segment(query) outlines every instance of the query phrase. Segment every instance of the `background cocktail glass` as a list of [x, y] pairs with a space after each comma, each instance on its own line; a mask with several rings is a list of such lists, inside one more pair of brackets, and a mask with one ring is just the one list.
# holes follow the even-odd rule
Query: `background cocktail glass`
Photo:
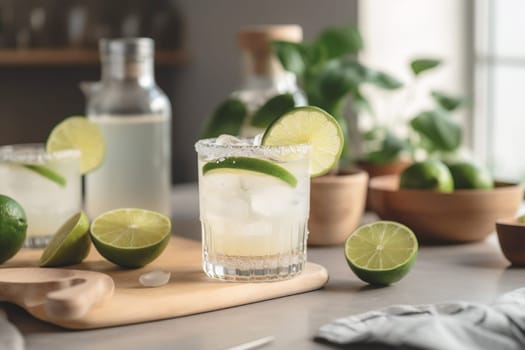
[[[200, 217], [202, 228], [203, 260], [203, 270], [208, 276], [224, 280], [239, 281], [264, 281], [288, 279], [302, 272], [306, 262], [306, 248], [310, 182], [309, 171], [310, 145], [275, 146], [235, 145], [222, 145], [217, 143], [215, 139], [207, 139], [196, 142], [196, 149], [198, 154]], [[219, 161], [228, 157], [248, 157], [266, 160], [287, 169], [297, 180], [295, 187], [276, 177], [256, 172], [237, 169], [227, 169], [223, 171], [213, 171], [203, 174], [202, 168], [206, 163]]]
[[[21, 145], [0, 146], [0, 193], [8, 196], [19, 202], [26, 212], [28, 226], [25, 247], [36, 248], [44, 248], [58, 228], [72, 215], [81, 210], [81, 193], [80, 150], [69, 150], [47, 153], [43, 144], [19, 144]], [[65, 184], [60, 184], [34, 170], [29, 169], [27, 165], [32, 166], [43, 167], [60, 176], [65, 180]]]

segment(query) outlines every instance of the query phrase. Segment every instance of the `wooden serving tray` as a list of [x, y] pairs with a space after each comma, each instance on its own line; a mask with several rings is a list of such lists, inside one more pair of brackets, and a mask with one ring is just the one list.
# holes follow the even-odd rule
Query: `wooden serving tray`
[[[82, 264], [71, 266], [71, 269], [101, 272], [110, 276], [114, 282], [114, 294], [100, 303], [96, 304], [83, 316], [71, 319], [55, 318], [49, 316], [42, 304], [34, 303], [27, 304], [14, 300], [16, 304], [20, 305], [36, 318], [70, 329], [88, 329], [122, 325], [164, 319], [210, 311], [320, 289], [329, 280], [325, 267], [309, 262], [302, 274], [290, 280], [264, 283], [237, 283], [217, 281], [208, 278], [201, 270], [201, 246], [199, 242], [174, 236], [161, 256], [151, 264], [141, 269], [123, 269], [103, 259], [93, 247], [88, 257]], [[28, 267], [35, 267], [42, 250], [23, 249], [1, 268]], [[150, 288], [142, 286], [138, 281], [140, 274], [157, 269], [171, 272], [171, 277], [168, 284], [160, 287]], [[0, 300], [4, 296], [0, 288]]]

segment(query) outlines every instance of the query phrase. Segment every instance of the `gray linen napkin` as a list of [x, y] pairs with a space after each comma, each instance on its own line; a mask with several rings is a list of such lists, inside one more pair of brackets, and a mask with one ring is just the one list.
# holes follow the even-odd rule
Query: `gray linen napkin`
[[17, 328], [8, 321], [6, 316], [4, 312], [0, 309], [0, 350], [24, 350], [24, 341], [22, 336], [19, 332]]
[[341, 346], [361, 344], [383, 344], [395, 348], [403, 348], [437, 350], [471, 350], [480, 349], [503, 350], [514, 350], [525, 349], [525, 288], [521, 288], [503, 295], [490, 305], [462, 302], [454, 302], [431, 305], [412, 306], [408, 305], [395, 305], [382, 310], [368, 312], [361, 314], [338, 319], [321, 327], [315, 339]]

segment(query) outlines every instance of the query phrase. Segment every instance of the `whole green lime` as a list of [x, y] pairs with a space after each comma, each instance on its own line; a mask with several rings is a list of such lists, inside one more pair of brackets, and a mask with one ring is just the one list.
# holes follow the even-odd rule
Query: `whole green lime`
[[442, 162], [438, 160], [428, 160], [420, 162], [415, 162], [403, 171], [400, 178], [400, 188], [411, 189], [425, 189], [448, 193], [454, 191], [454, 184], [452, 176], [447, 166]]
[[25, 212], [21, 205], [13, 199], [4, 195], [0, 195], [0, 264], [6, 261], [16, 254], [21, 249], [26, 237], [27, 225], [27, 221]]
[[494, 182], [492, 177], [488, 170], [469, 162], [463, 162], [453, 163], [448, 166], [453, 178], [455, 189], [492, 189], [494, 186]]

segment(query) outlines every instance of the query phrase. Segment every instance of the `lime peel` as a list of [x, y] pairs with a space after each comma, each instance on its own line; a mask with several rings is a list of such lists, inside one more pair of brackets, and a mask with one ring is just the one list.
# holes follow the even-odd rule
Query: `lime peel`
[[16, 254], [21, 249], [26, 237], [27, 227], [27, 220], [25, 211], [17, 201], [10, 197], [0, 194], [0, 264], [8, 260]]
[[54, 182], [60, 186], [65, 187], [67, 183], [66, 179], [61, 175], [56, 172], [50, 168], [49, 167], [31, 164], [24, 164], [23, 167], [36, 173]]
[[213, 162], [209, 162], [204, 165], [202, 171], [204, 175], [209, 174], [210, 172], [234, 170], [248, 171], [261, 174], [272, 176], [287, 183], [294, 188], [297, 184], [297, 180], [295, 176], [286, 169], [278, 165], [268, 161], [256, 158], [244, 157], [227, 157]]
[[78, 264], [87, 257], [90, 250], [91, 243], [88, 232], [89, 230], [89, 220], [84, 212], [79, 212], [70, 217], [57, 231], [53, 236], [50, 242], [45, 249], [39, 259], [39, 265], [43, 267], [54, 267]]

